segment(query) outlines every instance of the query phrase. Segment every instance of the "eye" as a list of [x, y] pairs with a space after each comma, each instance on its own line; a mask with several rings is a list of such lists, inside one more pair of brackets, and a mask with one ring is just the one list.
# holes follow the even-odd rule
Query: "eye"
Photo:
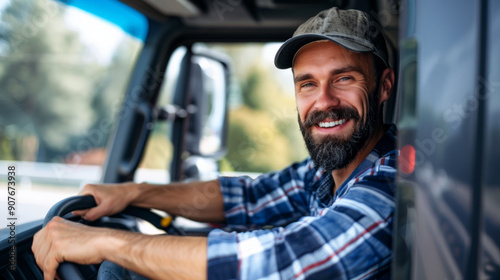
[[314, 86], [314, 84], [310, 82], [306, 82], [308, 83], [305, 83], [301, 85], [301, 88], [305, 88], [309, 87]]
[[344, 82], [348, 81], [353, 80], [353, 78], [349, 76], [344, 76], [346, 77], [340, 77], [342, 78], [338, 79], [338, 82]]

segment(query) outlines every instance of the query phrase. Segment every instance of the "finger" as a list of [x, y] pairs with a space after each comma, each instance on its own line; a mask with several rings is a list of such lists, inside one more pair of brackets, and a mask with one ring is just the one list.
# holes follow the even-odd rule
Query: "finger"
[[87, 209], [83, 210], [77, 210], [72, 212], [73, 215], [78, 216], [82, 216], [83, 218], [85, 217], [87, 213], [90, 209]]
[[99, 206], [89, 209], [85, 214], [85, 219], [89, 221], [93, 221], [103, 216], [107, 215], [109, 211], [108, 207], [107, 207], [103, 205], [97, 205]]
[[58, 267], [59, 263], [56, 258], [55, 256], [47, 256], [46, 260], [44, 264], [44, 270], [43, 268], [44, 274], [44, 280], [51, 280], [55, 279], [57, 267]]
[[80, 194], [87, 194], [96, 186], [93, 184], [87, 184], [81, 189]]
[[31, 248], [34, 253], [37, 251], [38, 245], [39, 244], [38, 240], [40, 235], [40, 231], [38, 231], [33, 237], [32, 247]]
[[95, 197], [95, 192], [98, 188], [98, 185], [92, 184], [86, 184], [81, 190], [79, 193], [79, 195], [91, 195]]
[[[40, 269], [43, 269], [43, 266], [45, 259], [46, 254], [44, 249], [42, 249], [43, 245], [43, 244], [47, 243], [42, 240], [33, 243], [32, 249], [35, 259], [36, 264], [37, 264]], [[40, 239], [40, 235], [39, 234], [37, 238]]]
[[35, 260], [37, 264], [41, 269], [43, 262], [42, 258], [44, 256], [41, 254], [39, 254], [41, 241], [39, 240], [42, 239], [41, 235], [42, 235], [41, 231], [40, 231], [36, 233], [33, 238], [32, 249], [33, 252], [35, 257]]
[[[83, 189], [79, 192], [79, 195], [89, 195], [93, 196], [95, 200], [97, 205], [101, 204], [100, 203], [100, 201], [94, 192], [95, 185], [91, 184], [86, 184]], [[87, 209], [79, 210], [72, 211], [72, 214], [76, 216], [80, 216], [85, 219], [87, 219], [87, 214], [90, 209], [93, 209], [91, 208]]]
[[47, 257], [51, 246], [52, 246], [52, 243], [50, 239], [45, 237], [46, 236], [45, 231], [42, 234], [37, 237], [39, 241], [38, 240], [35, 246], [34, 251], [35, 259], [36, 263], [41, 270], [44, 271], [46, 270]]
[[47, 272], [44, 271], [44, 280], [54, 280], [55, 278], [55, 276], [52, 276], [55, 274]]

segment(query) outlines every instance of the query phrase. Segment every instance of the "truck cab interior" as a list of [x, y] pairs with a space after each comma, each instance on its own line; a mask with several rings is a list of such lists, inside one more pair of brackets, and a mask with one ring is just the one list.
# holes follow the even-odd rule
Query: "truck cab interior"
[[[98, 182], [111, 183], [134, 181], [147, 152], [147, 147], [155, 128], [166, 122], [171, 152], [167, 181], [200, 180], [219, 172], [221, 159], [227, 151], [232, 82], [237, 66], [231, 57], [221, 49], [206, 47], [217, 43], [225, 46], [260, 43], [280, 43], [291, 37], [298, 25], [323, 10], [332, 7], [363, 10], [378, 19], [388, 43], [391, 65], [397, 74], [397, 82], [390, 99], [385, 106], [385, 122], [398, 125], [400, 162], [392, 271], [394, 279], [498, 279], [500, 275], [500, 220], [497, 215], [500, 203], [500, 180], [494, 174], [500, 164], [500, 149], [495, 145], [500, 136], [500, 98], [498, 94], [500, 77], [500, 42], [495, 35], [500, 31], [500, 4], [493, 0], [470, 1], [354, 0], [119, 0], [96, 1], [82, 0], [11, 0], [2, 15], [2, 21], [9, 23], [6, 11], [16, 11], [15, 6], [45, 3], [33, 24], [20, 25], [24, 35], [17, 41], [9, 41], [8, 32], [0, 31], [1, 75], [11, 68], [13, 57], [7, 50], [17, 43], [22, 53], [27, 53], [24, 42], [39, 35], [56, 12], [66, 6], [82, 10], [117, 26], [141, 42], [128, 74], [124, 76], [120, 92], [109, 93], [110, 98], [121, 99], [112, 123], [100, 122], [111, 128], [108, 135], [99, 139], [106, 150]], [[6, 227], [0, 231], [0, 279], [43, 279], [42, 273], [36, 265], [31, 249], [32, 236], [43, 226], [43, 219], [15, 226], [16, 268], [11, 270], [12, 230]], [[121, 215], [100, 220], [92, 225], [139, 230], [133, 216], [146, 220], [169, 234], [206, 234], [205, 229], [191, 229], [163, 223], [164, 217], [154, 212], [132, 208]], [[70, 215], [70, 211], [96, 204], [88, 198], [68, 198], [51, 209], [46, 217], [61, 215], [74, 220], [80, 220]], [[9, 128], [19, 121], [10, 119], [17, 105], [10, 96], [2, 96], [0, 140], [9, 138]], [[0, 159], [4, 173], [10, 165], [22, 166], [17, 172], [27, 172], [30, 166], [15, 162], [27, 160], [4, 153]], [[94, 279], [98, 266], [71, 266], [82, 279]], [[172, 91], [166, 103], [161, 101], [167, 83]], [[2, 92], [10, 92], [9, 83], [0, 80]], [[52, 103], [64, 107], [64, 95]], [[39, 161], [47, 155], [40, 152], [31, 161]], [[176, 68], [176, 75], [168, 75], [168, 67]], [[118, 67], [108, 70], [121, 73]], [[99, 98], [92, 106], [99, 106]], [[53, 44], [60, 42], [52, 37]]]

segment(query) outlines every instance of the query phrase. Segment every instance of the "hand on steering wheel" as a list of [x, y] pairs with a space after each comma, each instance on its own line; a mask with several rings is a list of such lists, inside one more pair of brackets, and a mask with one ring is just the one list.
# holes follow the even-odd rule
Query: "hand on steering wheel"
[[[92, 208], [97, 206], [93, 196], [88, 195], [84, 196], [76, 196], [65, 199], [55, 204], [49, 211], [44, 219], [43, 226], [44, 228], [55, 216], [63, 217], [67, 214], [72, 212], [72, 211]], [[147, 209], [133, 206], [128, 206], [121, 214], [130, 215], [147, 221], [156, 227], [172, 234], [185, 235], [184, 232], [165, 220], [165, 218]], [[85, 279], [76, 264], [66, 262], [59, 264], [57, 271], [59, 275], [62, 279], [70, 279], [83, 280]]]

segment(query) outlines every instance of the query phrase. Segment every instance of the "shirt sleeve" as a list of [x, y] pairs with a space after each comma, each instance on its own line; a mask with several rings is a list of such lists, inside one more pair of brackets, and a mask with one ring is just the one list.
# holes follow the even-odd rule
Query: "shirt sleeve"
[[210, 233], [208, 239], [208, 279], [294, 279], [298, 278], [321, 279], [352, 279], [377, 277], [377, 274], [389, 270], [391, 259], [392, 228], [394, 204], [392, 196], [370, 185], [369, 179], [364, 179], [351, 186], [348, 192], [330, 206], [320, 210], [316, 216], [307, 216], [284, 227], [240, 233], [215, 230]]
[[262, 175], [255, 179], [248, 177], [220, 177], [219, 180], [224, 200], [224, 212], [228, 226], [234, 226], [243, 225], [251, 227], [253, 226], [274, 225], [285, 225], [297, 220], [301, 217], [310, 213], [309, 204], [310, 191], [304, 189], [304, 186], [311, 185], [310, 181], [315, 179], [314, 176], [316, 172], [309, 159], [303, 162], [295, 164], [279, 172], [271, 173]]

